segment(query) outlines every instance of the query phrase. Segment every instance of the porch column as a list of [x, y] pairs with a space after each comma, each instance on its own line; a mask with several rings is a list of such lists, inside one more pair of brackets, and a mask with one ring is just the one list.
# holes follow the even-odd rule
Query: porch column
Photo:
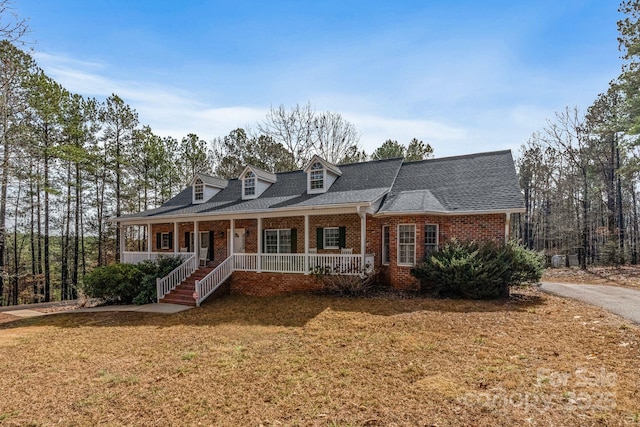
[[174, 238], [173, 244], [174, 250], [174, 254], [178, 253], [179, 240], [178, 231], [178, 222], [174, 222], [174, 227], [173, 240]]
[[505, 226], [505, 244], [507, 244], [509, 240], [510, 235], [511, 221], [511, 215], [510, 213], [506, 213]]
[[194, 220], [194, 243], [193, 252], [195, 253], [196, 257], [199, 257], [199, 247], [200, 249], [199, 235], [198, 222]]
[[230, 251], [229, 256], [233, 255], [235, 250], [234, 246], [235, 232], [235, 219], [231, 219], [230, 222], [230, 228], [229, 245]]
[[360, 217], [361, 221], [361, 228], [360, 232], [361, 236], [361, 250], [360, 248], [361, 256], [361, 264], [363, 271], [365, 270], [366, 260], [366, 213], [363, 206], [358, 206], [357, 212]]
[[147, 223], [147, 253], [151, 253], [152, 251], [152, 225], [151, 223]]
[[305, 256], [304, 259], [304, 274], [307, 275], [309, 274], [309, 215], [305, 213], [304, 218], [304, 242], [305, 240], [304, 247]]
[[125, 231], [126, 225], [125, 227], [122, 223], [118, 223], [120, 236], [120, 242], [119, 253], [120, 257], [117, 262], [122, 262], [124, 258], [125, 244], [125, 237], [126, 235]]
[[258, 217], [257, 220], [257, 234], [258, 232], [257, 239], [257, 272], [261, 272], [261, 266], [262, 244], [262, 238], [263, 240], [262, 231], [262, 217]]

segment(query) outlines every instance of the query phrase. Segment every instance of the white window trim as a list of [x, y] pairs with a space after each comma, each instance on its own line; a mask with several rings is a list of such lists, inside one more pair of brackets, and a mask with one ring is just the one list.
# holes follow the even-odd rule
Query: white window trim
[[[397, 229], [397, 233], [396, 237], [397, 243], [397, 266], [414, 266], [416, 258], [416, 241], [417, 243], [416, 234], [416, 224], [406, 223], [408, 224], [398, 224]], [[400, 260], [400, 230], [399, 232], [401, 226], [409, 226], [413, 227], [414, 240], [413, 247], [413, 263], [401, 263]]]
[[[249, 171], [243, 176], [242, 181], [242, 193], [243, 199], [253, 199], [257, 197], [257, 178], [256, 174], [251, 171]], [[247, 195], [245, 192], [246, 188], [246, 184], [248, 180], [253, 180], [253, 185], [254, 193], [252, 194]], [[247, 177], [248, 173], [254, 175], [250, 177]]]
[[[160, 248], [163, 249], [170, 249], [170, 233], [168, 232], [161, 232], [161, 243]], [[167, 239], [167, 243], [165, 246], [165, 236]]]
[[[307, 174], [307, 190], [309, 194], [317, 194], [326, 192], [327, 188], [326, 189], [327, 183], [327, 170], [321, 162], [318, 161], [312, 165]], [[322, 171], [322, 187], [312, 189], [312, 184], [311, 186], [312, 181], [311, 177], [313, 172], [317, 172]], [[320, 164], [321, 168], [319, 169], [313, 169], [314, 164]], [[317, 179], [313, 181], [318, 181]]]
[[[193, 197], [194, 203], [200, 203], [204, 202], [204, 182], [199, 178], [197, 178], [194, 184], [193, 188], [194, 194], [193, 192]], [[199, 195], [202, 197], [198, 198], [198, 196]]]
[[388, 240], [390, 239], [390, 226], [388, 225], [383, 225], [381, 231], [381, 241], [382, 245], [381, 250], [381, 261], [382, 265], [389, 265], [390, 261], [390, 253], [387, 253], [387, 258], [385, 262], [384, 254], [385, 240], [385, 236], [384, 229], [386, 228], [388, 232], [387, 234], [388, 234], [387, 244], [389, 247], [389, 251], [390, 249], [390, 244]]
[[[289, 231], [291, 234], [291, 228], [284, 228], [282, 229], [265, 229], [264, 232], [265, 232], [264, 237], [265, 241], [264, 245], [265, 251], [264, 253], [268, 255], [281, 254], [290, 254], [291, 252], [291, 242], [290, 240], [289, 247], [289, 252], [280, 252], [281, 243], [280, 242], [280, 232], [283, 231]], [[275, 231], [276, 233], [277, 241], [276, 246], [277, 248], [277, 252], [267, 252], [267, 243], [266, 236], [267, 232], [272, 232]], [[290, 237], [291, 239], [291, 235], [290, 233]]]
[[[340, 228], [338, 227], [327, 227], [323, 228], [323, 245], [324, 249], [331, 249], [329, 250], [336, 249], [340, 249]], [[327, 243], [327, 238], [326, 231], [328, 230], [336, 230], [338, 234], [338, 245], [334, 246], [329, 246], [325, 243]]]
[[[435, 226], [436, 230], [436, 241], [435, 245], [436, 249], [439, 248], [439, 226], [438, 224], [430, 223], [425, 223], [425, 227], [424, 232], [427, 232], [426, 231], [426, 227], [429, 226]], [[425, 257], [426, 255], [426, 244], [424, 241], [424, 233], [423, 234], [423, 245], [425, 248]]]

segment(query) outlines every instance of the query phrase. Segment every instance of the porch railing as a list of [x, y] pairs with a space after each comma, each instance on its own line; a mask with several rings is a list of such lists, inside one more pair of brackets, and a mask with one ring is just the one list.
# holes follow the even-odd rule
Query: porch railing
[[268, 272], [295, 273], [305, 273], [305, 269], [304, 254], [261, 254], [261, 271]]
[[146, 260], [155, 260], [162, 256], [166, 257], [181, 256], [184, 260], [194, 254], [193, 252], [180, 252], [176, 253], [170, 252], [160, 252], [126, 251], [122, 253], [122, 263], [133, 264], [137, 264], [142, 262]]
[[157, 278], [156, 282], [157, 290], [157, 297], [158, 301], [185, 280], [189, 276], [198, 269], [199, 265], [198, 257], [193, 253], [187, 257], [185, 261], [166, 276], [162, 278]]
[[236, 260], [235, 256], [230, 256], [203, 278], [195, 281], [196, 301], [196, 306], [200, 306], [201, 302], [211, 295], [214, 291], [218, 289], [221, 284], [230, 277], [234, 270], [234, 265]]
[[[322, 269], [325, 274], [337, 274], [356, 275], [371, 271], [374, 264], [374, 254], [366, 254], [364, 267], [362, 261], [362, 256], [359, 254], [307, 254], [245, 254], [234, 254], [233, 259], [234, 270], [247, 271], [256, 271], [286, 273], [300, 273], [304, 274]], [[308, 256], [309, 260], [307, 270], [305, 270], [305, 257]], [[258, 258], [260, 258], [260, 267], [258, 270]]]
[[235, 270], [246, 271], [257, 271], [257, 255], [255, 254], [237, 253], [233, 255], [233, 264]]

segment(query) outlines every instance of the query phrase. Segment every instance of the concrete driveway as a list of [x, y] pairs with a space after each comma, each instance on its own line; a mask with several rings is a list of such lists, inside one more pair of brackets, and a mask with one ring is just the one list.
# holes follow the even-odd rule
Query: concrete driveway
[[640, 290], [613, 286], [581, 284], [569, 284], [563, 283], [543, 282], [540, 287], [541, 290], [559, 296], [575, 299], [593, 305], [600, 307], [640, 325]]

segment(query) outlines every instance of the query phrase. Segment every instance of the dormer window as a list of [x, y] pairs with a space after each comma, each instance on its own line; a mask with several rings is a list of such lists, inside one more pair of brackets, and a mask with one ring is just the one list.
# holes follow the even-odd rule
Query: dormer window
[[195, 182], [194, 189], [194, 200], [197, 201], [202, 201], [204, 198], [204, 185], [203, 181], [199, 178], [197, 178]]
[[244, 181], [244, 196], [254, 196], [256, 191], [256, 181], [255, 174], [251, 171], [250, 171], [245, 174]]
[[310, 190], [319, 190], [324, 189], [324, 168], [320, 162], [316, 162], [311, 166], [310, 173]]

